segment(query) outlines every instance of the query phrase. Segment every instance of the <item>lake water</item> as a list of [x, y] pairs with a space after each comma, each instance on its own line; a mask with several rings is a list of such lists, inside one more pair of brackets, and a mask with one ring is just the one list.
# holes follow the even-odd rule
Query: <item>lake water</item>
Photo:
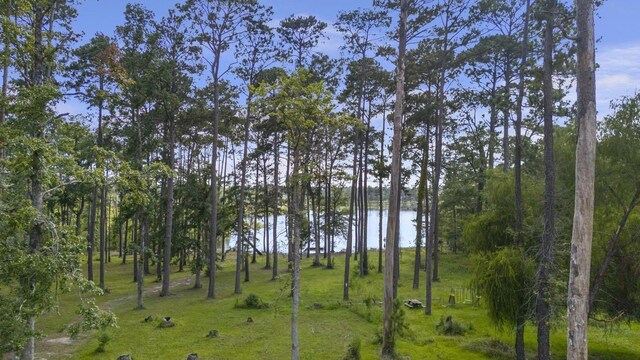
[[[400, 212], [400, 247], [411, 247], [415, 246], [415, 237], [416, 235], [415, 222], [416, 211], [404, 210]], [[379, 241], [378, 229], [379, 223], [379, 212], [376, 210], [368, 210], [368, 220], [367, 235], [368, 247], [372, 249], [377, 249]], [[278, 216], [278, 235], [279, 249], [286, 249], [287, 242], [285, 229], [286, 223], [286, 216]], [[336, 236], [335, 241], [335, 251], [343, 251], [346, 247], [346, 239], [340, 236]], [[256, 233], [258, 243], [257, 247], [262, 250], [262, 243], [263, 235], [261, 225], [264, 218], [258, 218], [259, 228]], [[386, 237], [387, 211], [383, 211], [383, 241]], [[234, 233], [230, 240], [230, 246], [235, 246], [236, 237]], [[269, 228], [270, 242], [272, 235], [272, 216], [269, 220], [270, 230]], [[323, 237], [321, 240], [321, 247], [323, 242]], [[312, 252], [314, 248], [312, 245]]]

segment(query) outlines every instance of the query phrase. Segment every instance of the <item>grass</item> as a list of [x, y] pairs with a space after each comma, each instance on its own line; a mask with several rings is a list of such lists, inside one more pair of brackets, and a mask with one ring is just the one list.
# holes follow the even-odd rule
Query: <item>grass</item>
[[[119, 327], [108, 331], [112, 338], [102, 353], [97, 352], [99, 332], [85, 333], [68, 345], [60, 342], [66, 335], [60, 330], [73, 320], [77, 295], [73, 293], [61, 295], [59, 311], [42, 317], [36, 326], [49, 336], [37, 343], [38, 356], [50, 359], [114, 359], [123, 354], [131, 354], [135, 360], [154, 359], [185, 359], [189, 353], [197, 353], [201, 359], [282, 359], [290, 357], [290, 321], [291, 309], [289, 276], [286, 272], [286, 259], [281, 260], [281, 279], [271, 282], [271, 270], [264, 270], [264, 257], [251, 266], [251, 281], [243, 284], [243, 295], [233, 295], [235, 259], [230, 255], [217, 273], [216, 300], [206, 300], [206, 289], [193, 289], [193, 276], [188, 272], [172, 272], [171, 296], [159, 298], [159, 283], [154, 282], [155, 276], [145, 277], [145, 310], [136, 310], [136, 284], [132, 282], [131, 265], [122, 265], [116, 262], [107, 265], [106, 284], [110, 292], [99, 298], [98, 305], [116, 312]], [[303, 259], [301, 277], [301, 302], [299, 318], [301, 359], [343, 359], [353, 341], [360, 341], [362, 359], [379, 359], [380, 346], [376, 341], [376, 333], [381, 330], [382, 275], [373, 266], [368, 276], [361, 278], [354, 274], [350, 290], [350, 301], [342, 302], [343, 256], [337, 255], [335, 270], [312, 267], [312, 259]], [[466, 255], [441, 255], [440, 281], [434, 284], [434, 302], [433, 315], [428, 317], [420, 310], [405, 309], [411, 335], [397, 340], [398, 353], [414, 359], [512, 359], [513, 333], [499, 331], [490, 323], [485, 308], [467, 304], [460, 297], [472, 297], [464, 290], [472, 279], [470, 263]], [[640, 357], [640, 328], [637, 323], [623, 324], [614, 330], [590, 327], [590, 354], [593, 359], [636, 359]], [[412, 250], [406, 249], [401, 255], [401, 276], [398, 289], [399, 299], [424, 299], [424, 274], [421, 274], [421, 287], [417, 291], [411, 288], [413, 263]], [[454, 320], [471, 326], [472, 330], [463, 336], [447, 336], [438, 334], [436, 326], [445, 316], [452, 316]], [[552, 351], [555, 359], [565, 358], [564, 324], [559, 323], [552, 336]], [[525, 335], [528, 358], [535, 358], [535, 325], [528, 323]], [[249, 294], [254, 294], [270, 306], [260, 309], [250, 309], [239, 306]], [[163, 329], [156, 327], [163, 316], [171, 316], [175, 327]], [[455, 307], [447, 304], [452, 288], [457, 296]], [[210, 330], [219, 330], [218, 338], [206, 338]], [[377, 263], [377, 253], [372, 252], [369, 258], [372, 265]], [[151, 314], [155, 321], [145, 323], [144, 318]], [[250, 316], [254, 322], [246, 322]]]

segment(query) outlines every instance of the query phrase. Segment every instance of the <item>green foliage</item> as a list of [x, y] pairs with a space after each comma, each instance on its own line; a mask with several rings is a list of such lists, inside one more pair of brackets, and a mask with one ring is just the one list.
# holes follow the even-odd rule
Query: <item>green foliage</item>
[[443, 316], [435, 327], [437, 332], [441, 335], [452, 336], [464, 336], [469, 332], [475, 330], [472, 324], [468, 325], [458, 321], [453, 320], [452, 316], [447, 316], [446, 318]]
[[248, 295], [245, 299], [242, 304], [241, 304], [236, 301], [235, 308], [252, 309], [265, 309], [269, 307], [270, 307], [270, 305], [262, 300], [258, 295], [252, 293]]
[[95, 351], [95, 352], [99, 353], [103, 353], [105, 350], [106, 345], [112, 340], [112, 335], [105, 331], [99, 334], [98, 338], [98, 342], [99, 344]]
[[[465, 248], [475, 253], [483, 253], [492, 252], [513, 244], [515, 240], [515, 216], [514, 183], [513, 172], [505, 173], [498, 171], [490, 171], [486, 186], [485, 193], [487, 201], [486, 210], [480, 214], [473, 217], [465, 224], [462, 239], [465, 244]], [[522, 185], [524, 209], [523, 231], [524, 247], [532, 246], [542, 233], [542, 226], [539, 220], [542, 213], [543, 182], [523, 174], [523, 181]]]
[[525, 255], [524, 250], [517, 248], [507, 247], [490, 255], [479, 255], [474, 258], [476, 279], [476, 285], [485, 300], [491, 320], [499, 329], [506, 326], [514, 326], [523, 320], [532, 302], [532, 290], [534, 281], [535, 263]]
[[361, 358], [361, 340], [359, 337], [355, 337], [350, 343], [348, 347], [346, 356], [342, 359], [347, 360], [360, 360]]
[[[94, 298], [84, 299], [81, 296], [81, 303], [77, 312], [80, 316], [81, 319], [67, 327], [67, 331], [73, 339], [82, 331], [97, 330], [105, 331], [104, 330], [110, 327], [117, 327], [116, 317], [112, 312], [103, 310], [96, 304]], [[95, 287], [94, 283], [86, 281], [86, 285], [91, 287]]]

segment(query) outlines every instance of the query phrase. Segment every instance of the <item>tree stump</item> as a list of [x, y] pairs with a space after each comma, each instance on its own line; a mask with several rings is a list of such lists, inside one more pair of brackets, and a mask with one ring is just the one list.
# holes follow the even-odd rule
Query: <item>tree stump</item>
[[219, 334], [218, 330], [210, 330], [210, 331], [206, 337], [209, 338], [216, 338], [220, 335]]

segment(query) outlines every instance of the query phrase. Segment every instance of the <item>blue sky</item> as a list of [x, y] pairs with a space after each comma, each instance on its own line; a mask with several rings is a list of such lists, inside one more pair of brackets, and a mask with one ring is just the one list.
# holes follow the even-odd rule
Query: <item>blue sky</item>
[[[640, 0], [606, 0], [604, 4], [598, 11], [596, 22], [596, 36], [601, 39], [598, 44], [597, 60], [599, 64], [598, 77], [598, 107], [601, 114], [606, 113], [610, 101], [623, 95], [631, 95], [640, 88]], [[74, 26], [76, 30], [86, 33], [83, 41], [87, 41], [92, 35], [99, 31], [111, 36], [116, 26], [123, 22], [123, 12], [127, 3], [132, 1], [122, 0], [85, 0], [79, 7], [79, 16]], [[303, 15], [314, 15], [331, 25], [339, 11], [371, 6], [373, 0], [321, 0], [269, 0], [262, 3], [273, 7], [275, 22], [292, 14]], [[329, 37], [319, 48], [330, 55], [337, 56], [341, 38], [330, 25], [326, 32]], [[168, 9], [176, 4], [174, 0], [145, 0], [139, 2], [155, 12], [158, 17], [165, 15]], [[69, 103], [65, 105], [74, 108], [82, 105], [75, 103]]]

